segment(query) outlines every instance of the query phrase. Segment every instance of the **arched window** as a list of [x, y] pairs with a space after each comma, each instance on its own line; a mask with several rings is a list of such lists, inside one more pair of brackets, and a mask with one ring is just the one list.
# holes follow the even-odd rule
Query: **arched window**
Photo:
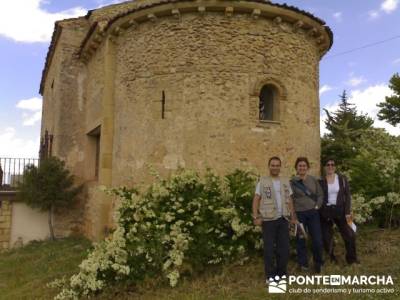
[[278, 119], [274, 112], [276, 109], [275, 105], [277, 105], [276, 102], [277, 92], [276, 88], [272, 85], [271, 84], [267, 84], [262, 87], [259, 98], [260, 98], [259, 105], [259, 119], [262, 120], [268, 120], [270, 121]]

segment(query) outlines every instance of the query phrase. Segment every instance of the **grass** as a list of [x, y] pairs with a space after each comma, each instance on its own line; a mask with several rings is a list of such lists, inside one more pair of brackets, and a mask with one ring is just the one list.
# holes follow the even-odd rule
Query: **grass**
[[[206, 273], [197, 275], [191, 278], [183, 278], [176, 288], [171, 288], [159, 279], [148, 280], [136, 286], [117, 285], [94, 298], [99, 299], [140, 299], [144, 300], [167, 299], [197, 300], [210, 299], [302, 299], [306, 298], [315, 299], [335, 299], [339, 297], [350, 299], [400, 299], [400, 230], [384, 230], [368, 227], [360, 228], [357, 247], [361, 265], [347, 266], [344, 261], [343, 244], [338, 238], [337, 252], [340, 264], [336, 265], [327, 262], [322, 274], [362, 275], [391, 275], [394, 282], [395, 293], [383, 295], [365, 294], [353, 294], [344, 296], [335, 294], [318, 295], [290, 294], [276, 295], [268, 294], [264, 283], [263, 264], [261, 257], [254, 257], [242, 266], [233, 264], [227, 266], [209, 269]], [[88, 241], [81, 239], [66, 239], [53, 243], [49, 242], [37, 243], [0, 255], [0, 299], [51, 299], [56, 292], [46, 287], [46, 283], [56, 278], [70, 275], [77, 270], [77, 266], [84, 256], [90, 245]], [[288, 267], [291, 274], [297, 274], [294, 252]]]
[[43, 242], [33, 242], [22, 248], [0, 254], [0, 299], [52, 299], [57, 292], [46, 287], [47, 283], [55, 279], [64, 276], [69, 276], [78, 271], [78, 265], [87, 254], [87, 249], [89, 249], [91, 244], [88, 240], [79, 238], [67, 238], [69, 239], [58, 240], [54, 242], [49, 241]]

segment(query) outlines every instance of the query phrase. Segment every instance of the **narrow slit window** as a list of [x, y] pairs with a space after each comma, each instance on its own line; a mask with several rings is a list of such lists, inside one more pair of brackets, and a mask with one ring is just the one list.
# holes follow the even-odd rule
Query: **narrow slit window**
[[259, 119], [262, 120], [268, 120], [272, 121], [272, 120], [276, 119], [275, 113], [274, 112], [275, 108], [276, 96], [276, 89], [271, 85], [264, 85], [260, 92], [259, 113]]
[[101, 133], [101, 128], [100, 126], [88, 133], [88, 137], [90, 138], [90, 150], [91, 148], [90, 154], [90, 158], [92, 167], [91, 168], [95, 179], [98, 179], [99, 175], [100, 161], [100, 153]]
[[94, 137], [95, 139], [95, 178], [98, 179], [99, 174], [100, 156], [100, 134]]

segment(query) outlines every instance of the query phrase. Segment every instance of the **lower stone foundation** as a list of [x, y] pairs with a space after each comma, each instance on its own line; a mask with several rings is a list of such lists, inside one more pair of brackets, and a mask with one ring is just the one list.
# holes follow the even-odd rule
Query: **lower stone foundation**
[[12, 205], [12, 202], [10, 198], [11, 198], [15, 197], [15, 193], [5, 192], [0, 192], [0, 251], [2, 250], [6, 250], [10, 248], [11, 232]]

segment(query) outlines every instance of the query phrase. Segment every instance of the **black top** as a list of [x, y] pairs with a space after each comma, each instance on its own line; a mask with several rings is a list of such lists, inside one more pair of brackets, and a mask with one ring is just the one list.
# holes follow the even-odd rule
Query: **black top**
[[[344, 175], [338, 174], [339, 186], [339, 191], [337, 197], [336, 205], [342, 207], [344, 207], [345, 214], [347, 215], [351, 214], [351, 195], [349, 186], [347, 178]], [[321, 181], [320, 183], [323, 190], [324, 195], [323, 202], [323, 207], [327, 205], [328, 201], [328, 185], [326, 177], [324, 177]]]

